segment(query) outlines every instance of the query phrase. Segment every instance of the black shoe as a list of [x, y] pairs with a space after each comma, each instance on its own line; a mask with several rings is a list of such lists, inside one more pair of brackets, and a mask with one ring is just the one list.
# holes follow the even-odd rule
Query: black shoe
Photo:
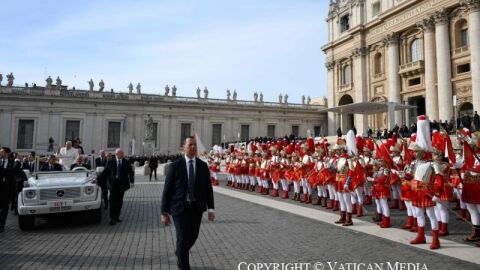
[[118, 218], [115, 220], [115, 221], [119, 223], [123, 221], [122, 220]]
[[106, 205], [105, 204], [104, 209], [108, 209], [108, 205]]
[[112, 226], [116, 224], [116, 221], [112, 220], [109, 222], [109, 226], [110, 225]]

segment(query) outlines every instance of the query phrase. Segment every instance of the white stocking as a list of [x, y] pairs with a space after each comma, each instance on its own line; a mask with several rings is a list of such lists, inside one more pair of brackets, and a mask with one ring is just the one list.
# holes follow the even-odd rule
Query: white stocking
[[390, 215], [388, 203], [386, 198], [382, 198], [381, 200], [380, 198], [380, 202], [382, 210], [382, 214], [387, 217], [391, 216]]
[[476, 226], [480, 226], [480, 204], [474, 204], [466, 203], [466, 206], [470, 214], [472, 224]]
[[338, 192], [337, 195], [340, 206], [340, 210], [342, 211], [346, 211], [346, 207], [345, 200], [341, 192]]

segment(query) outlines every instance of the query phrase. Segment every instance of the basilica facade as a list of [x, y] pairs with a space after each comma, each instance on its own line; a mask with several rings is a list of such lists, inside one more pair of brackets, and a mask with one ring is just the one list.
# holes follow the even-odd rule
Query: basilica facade
[[[399, 125], [412, 123], [417, 115], [426, 114], [431, 120], [444, 121], [480, 110], [480, 0], [332, 0], [327, 18], [328, 30], [328, 43], [321, 48], [326, 55], [326, 66], [328, 74], [328, 108], [359, 102], [393, 102], [415, 106], [417, 108], [395, 112], [395, 123]], [[354, 126], [361, 132], [365, 132], [367, 128], [389, 128], [387, 113], [372, 115], [340, 115], [328, 113], [329, 133], [333, 134], [339, 126], [344, 130]]]
[[168, 95], [157, 95], [134, 93], [101, 92], [90, 90], [72, 90], [62, 86], [49, 85], [45, 87], [24, 87], [4, 86], [0, 87], [0, 145], [7, 146], [18, 152], [34, 151], [45, 154], [53, 146], [49, 139], [53, 139], [54, 149], [64, 144], [66, 140], [80, 138], [85, 154], [102, 149], [112, 151], [119, 147], [125, 149], [129, 155], [144, 155], [146, 127], [150, 126], [147, 137], [153, 138], [154, 152], [168, 154], [178, 153], [185, 138], [195, 133], [200, 137], [204, 145], [208, 149], [215, 145], [227, 142], [244, 141], [254, 137], [281, 137], [292, 134], [301, 137], [307, 136], [307, 130], [313, 135], [325, 135], [327, 131], [327, 114], [318, 112], [326, 107], [322, 105], [269, 102], [257, 99], [250, 101], [231, 99], [215, 99], [198, 96], [194, 98]]

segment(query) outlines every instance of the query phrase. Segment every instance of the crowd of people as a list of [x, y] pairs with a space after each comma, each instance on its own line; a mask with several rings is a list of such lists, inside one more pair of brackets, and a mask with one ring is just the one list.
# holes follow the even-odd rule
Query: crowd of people
[[363, 217], [365, 205], [374, 204], [376, 210], [372, 218], [381, 228], [391, 228], [390, 213], [391, 209], [398, 209], [405, 212], [405, 223], [401, 228], [417, 233], [412, 238], [411, 244], [426, 244], [425, 232], [427, 216], [430, 221], [433, 238], [430, 249], [440, 249], [440, 238], [449, 234], [449, 213], [448, 204], [453, 201], [457, 202], [460, 218], [472, 225], [472, 232], [463, 240], [476, 242], [480, 247], [480, 173], [480, 160], [476, 155], [480, 150], [480, 133], [476, 134], [465, 128], [459, 132], [457, 139], [452, 141], [446, 130], [431, 130], [430, 122], [422, 115], [418, 120], [415, 131], [407, 139], [401, 138], [394, 133], [385, 139], [364, 138], [350, 130], [346, 136], [339, 137], [334, 145], [323, 139], [319, 141], [312, 138], [302, 140], [286, 138], [268, 141], [258, 140], [239, 147], [232, 146], [224, 152], [212, 151], [208, 157], [213, 185], [218, 185], [218, 174], [223, 171], [223, 163], [229, 187], [293, 200], [307, 204], [313, 203], [340, 213], [339, 218], [335, 223], [345, 226], [353, 226], [352, 216]]

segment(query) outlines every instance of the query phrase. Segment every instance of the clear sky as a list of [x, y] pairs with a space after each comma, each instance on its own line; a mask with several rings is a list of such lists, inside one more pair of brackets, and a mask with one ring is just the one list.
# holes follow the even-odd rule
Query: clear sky
[[326, 95], [327, 82], [324, 55], [320, 48], [327, 42], [327, 26], [325, 21], [328, 11], [328, 0], [154, 0], [119, 1], [81, 0], [74, 1], [56, 0], [3, 0], [0, 21], [0, 73], [6, 74], [13, 71], [16, 84], [33, 83], [45, 85], [45, 76], [60, 77], [66, 85], [80, 89], [88, 89], [88, 79], [93, 78], [97, 90], [99, 80], [103, 79], [107, 90], [127, 92], [127, 84], [140, 82], [144, 93], [163, 94], [165, 85], [177, 85], [177, 96], [196, 96], [196, 88], [208, 86], [211, 98], [226, 98], [226, 88], [237, 90], [238, 99], [252, 100], [254, 91], [263, 91], [265, 101], [278, 101], [278, 95], [288, 93], [290, 102], [300, 102], [302, 93], [313, 98]]

